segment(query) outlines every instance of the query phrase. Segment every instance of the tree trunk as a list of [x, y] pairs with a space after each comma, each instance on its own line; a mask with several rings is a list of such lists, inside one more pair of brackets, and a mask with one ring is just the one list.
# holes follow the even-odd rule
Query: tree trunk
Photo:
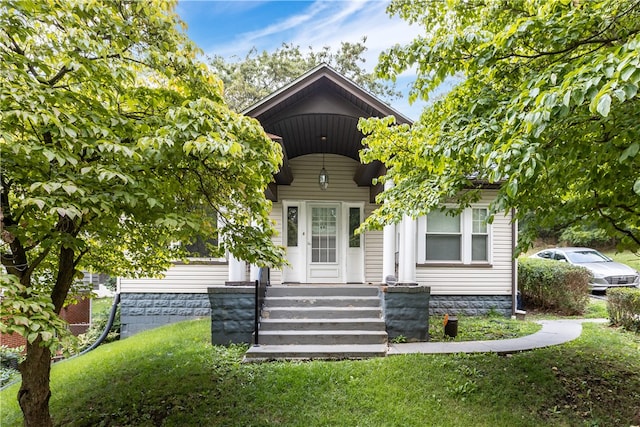
[[40, 346], [40, 338], [38, 338], [32, 343], [27, 343], [27, 350], [26, 359], [18, 366], [22, 376], [22, 383], [18, 395], [18, 400], [24, 416], [24, 425], [27, 427], [48, 427], [52, 426], [52, 422], [48, 405], [51, 394], [50, 387], [51, 352], [48, 348]]

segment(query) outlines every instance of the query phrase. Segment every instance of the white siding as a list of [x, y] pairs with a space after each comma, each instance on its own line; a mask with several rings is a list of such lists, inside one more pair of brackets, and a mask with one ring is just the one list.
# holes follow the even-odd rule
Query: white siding
[[[512, 232], [510, 216], [498, 215], [492, 225], [492, 264], [480, 267], [470, 265], [438, 266], [418, 265], [416, 271], [417, 283], [430, 286], [433, 295], [510, 295], [512, 275]], [[275, 223], [277, 234], [273, 239], [275, 244], [282, 245], [282, 200], [365, 202], [364, 208], [365, 218], [379, 205], [369, 203], [369, 187], [358, 187], [353, 178], [359, 163], [351, 159], [335, 155], [325, 155], [325, 166], [330, 176], [329, 187], [325, 192], [319, 189], [317, 179], [322, 163], [322, 154], [313, 154], [296, 158], [290, 161], [294, 179], [291, 185], [278, 187], [278, 202], [274, 202], [270, 217]], [[200, 264], [176, 265], [170, 268], [163, 279], [121, 279], [120, 292], [189, 293], [206, 293], [209, 286], [224, 284], [228, 279], [228, 265], [224, 263], [214, 264]], [[364, 234], [365, 268], [365, 282], [378, 283], [382, 282], [383, 231], [373, 231]], [[271, 272], [271, 280], [275, 285], [282, 282], [282, 272], [274, 268]], [[496, 191], [486, 191], [481, 203], [490, 203], [496, 195]]]
[[224, 263], [212, 264], [177, 264], [169, 268], [166, 272], [163, 278], [120, 279], [120, 292], [136, 292], [167, 293], [206, 293], [208, 287], [216, 285], [223, 285], [228, 279], [228, 265]]
[[[290, 164], [294, 179], [291, 185], [278, 187], [278, 202], [274, 203], [271, 217], [277, 224], [279, 235], [274, 241], [282, 245], [282, 200], [321, 201], [328, 201], [365, 202], [364, 211], [366, 217], [378, 206], [369, 202], [370, 187], [359, 187], [353, 179], [360, 162], [339, 155], [325, 154], [325, 168], [329, 175], [329, 185], [326, 191], [319, 190], [318, 175], [322, 166], [322, 154], [312, 154], [291, 159]], [[366, 232], [364, 236], [365, 264], [365, 282], [379, 283], [382, 278], [382, 232]], [[282, 277], [281, 272], [272, 270], [271, 283], [280, 283]]]
[[[512, 288], [512, 227], [510, 215], [496, 215], [492, 227], [492, 262], [490, 266], [475, 267], [471, 265], [466, 265], [439, 267], [422, 264], [417, 267], [416, 278], [418, 283], [430, 286], [433, 295], [510, 295]], [[481, 202], [489, 204], [496, 195], [496, 191], [486, 191]]]

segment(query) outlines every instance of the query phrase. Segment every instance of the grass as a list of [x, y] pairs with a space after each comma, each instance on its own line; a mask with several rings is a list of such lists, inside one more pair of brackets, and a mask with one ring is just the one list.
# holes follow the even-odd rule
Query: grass
[[95, 321], [96, 317], [100, 316], [100, 315], [109, 313], [113, 302], [113, 298], [93, 298], [92, 301], [92, 321]]
[[[493, 354], [407, 355], [358, 361], [277, 362], [262, 364], [242, 364], [243, 346], [220, 347], [210, 345], [209, 320], [178, 323], [142, 333], [130, 338], [103, 346], [84, 356], [53, 365], [51, 407], [55, 424], [62, 426], [343, 426], [420, 426], [427, 425], [450, 426], [537, 426], [542, 425], [589, 426], [638, 425], [640, 421], [640, 336], [601, 325], [585, 324], [581, 338], [563, 345], [503, 357]], [[21, 417], [15, 398], [17, 386], [0, 393], [1, 410], [0, 425], [6, 427], [22, 425]]]
[[612, 251], [605, 251], [602, 253], [614, 260], [614, 261], [628, 265], [638, 271], [640, 271], [640, 255], [633, 252], [627, 251], [619, 253]]
[[540, 330], [541, 325], [533, 322], [525, 322], [513, 319], [509, 319], [502, 316], [457, 316], [458, 322], [458, 335], [454, 338], [448, 337], [444, 335], [444, 331], [443, 316], [430, 316], [429, 333], [430, 340], [435, 342], [446, 341], [462, 341], [489, 340], [510, 339], [532, 334]]

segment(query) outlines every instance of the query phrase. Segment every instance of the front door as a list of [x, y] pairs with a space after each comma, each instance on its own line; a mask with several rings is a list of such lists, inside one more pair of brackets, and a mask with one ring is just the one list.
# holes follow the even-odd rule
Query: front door
[[359, 226], [363, 218], [363, 203], [353, 202], [325, 202], [283, 201], [283, 241], [286, 245], [287, 259], [290, 265], [283, 269], [283, 283], [362, 283], [364, 279], [364, 237], [354, 234], [354, 230]]
[[307, 282], [312, 283], [338, 283], [343, 282], [342, 271], [344, 257], [340, 252], [341, 209], [339, 203], [308, 203], [307, 210], [307, 222], [308, 226], [307, 237]]

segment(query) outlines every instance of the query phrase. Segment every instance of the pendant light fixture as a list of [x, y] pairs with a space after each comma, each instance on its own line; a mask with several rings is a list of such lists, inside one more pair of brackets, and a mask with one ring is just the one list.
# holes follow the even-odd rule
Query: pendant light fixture
[[[329, 182], [329, 176], [325, 168], [324, 159], [325, 155], [324, 151], [324, 147], [321, 149], [323, 150], [322, 167], [318, 177], [318, 181], [320, 189], [323, 191], [327, 190]], [[322, 136], [321, 139], [322, 143], [326, 142], [326, 136]]]

